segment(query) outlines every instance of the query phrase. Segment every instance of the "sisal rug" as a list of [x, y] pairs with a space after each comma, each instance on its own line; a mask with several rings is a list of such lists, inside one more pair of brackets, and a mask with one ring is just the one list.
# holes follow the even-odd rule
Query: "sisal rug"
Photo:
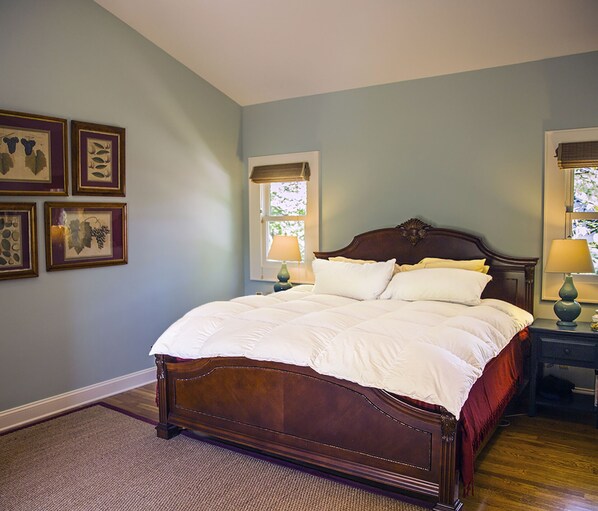
[[157, 439], [153, 425], [100, 405], [95, 405], [0, 437], [0, 508], [4, 511], [150, 511], [154, 510], [285, 511], [423, 511], [420, 507], [217, 446], [181, 435], [168, 441]]

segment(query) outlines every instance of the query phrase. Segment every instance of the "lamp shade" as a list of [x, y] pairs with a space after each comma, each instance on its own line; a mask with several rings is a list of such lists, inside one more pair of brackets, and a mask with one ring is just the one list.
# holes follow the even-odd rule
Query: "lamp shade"
[[558, 239], [552, 241], [545, 269], [546, 272], [559, 273], [594, 273], [594, 268], [587, 241], [584, 239]]
[[278, 261], [301, 261], [301, 255], [297, 236], [274, 235], [271, 246], [266, 259]]

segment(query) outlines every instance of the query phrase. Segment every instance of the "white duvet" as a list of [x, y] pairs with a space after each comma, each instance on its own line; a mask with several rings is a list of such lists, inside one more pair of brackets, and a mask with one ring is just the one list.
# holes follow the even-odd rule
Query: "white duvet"
[[311, 367], [317, 372], [442, 406], [458, 417], [471, 388], [489, 361], [503, 349], [514, 335], [532, 322], [533, 316], [512, 304], [492, 299], [485, 299], [477, 306], [431, 301], [370, 300], [362, 301], [338, 296], [312, 293], [311, 286], [301, 286], [288, 291], [265, 296], [255, 295], [208, 303], [192, 310], [168, 328], [152, 347], [150, 354], [165, 354], [189, 359], [224, 356], [237, 356]]

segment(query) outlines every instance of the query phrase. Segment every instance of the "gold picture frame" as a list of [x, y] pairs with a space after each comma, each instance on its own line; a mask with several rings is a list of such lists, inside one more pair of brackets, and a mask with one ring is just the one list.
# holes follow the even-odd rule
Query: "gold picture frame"
[[125, 128], [104, 125], [78, 121], [71, 121], [71, 143], [73, 195], [118, 196], [125, 196], [125, 168], [126, 164], [125, 149]]
[[36, 203], [0, 203], [0, 280], [34, 277], [38, 276], [36, 207]]
[[50, 271], [127, 264], [127, 205], [123, 203], [59, 202], [45, 202], [45, 226], [46, 270]]

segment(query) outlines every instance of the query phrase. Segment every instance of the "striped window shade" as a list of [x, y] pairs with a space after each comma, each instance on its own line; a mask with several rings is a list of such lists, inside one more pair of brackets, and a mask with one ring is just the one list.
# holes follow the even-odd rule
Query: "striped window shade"
[[253, 167], [249, 179], [254, 183], [260, 184], [265, 183], [286, 182], [305, 181], [309, 181], [310, 175], [310, 168], [308, 162], [291, 163], [264, 165]]
[[556, 153], [557, 161], [559, 168], [564, 169], [571, 169], [593, 167], [598, 167], [598, 141], [591, 141], [587, 142], [582, 142], [562, 143], [558, 145]]

